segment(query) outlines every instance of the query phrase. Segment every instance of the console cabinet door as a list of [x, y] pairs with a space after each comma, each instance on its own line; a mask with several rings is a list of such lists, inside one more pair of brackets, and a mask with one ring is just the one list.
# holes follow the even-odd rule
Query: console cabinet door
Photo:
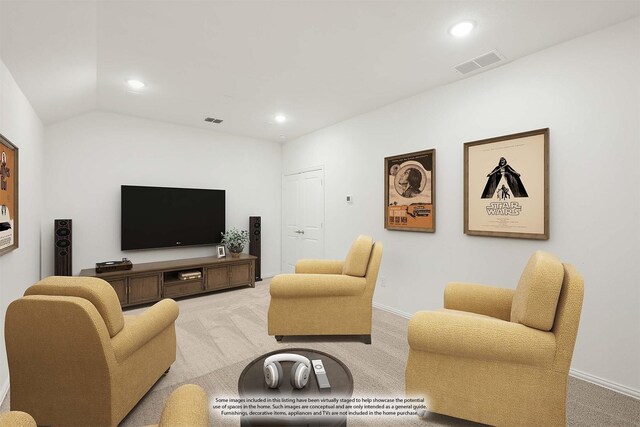
[[125, 278], [119, 278], [109, 279], [108, 282], [115, 290], [121, 305], [127, 305], [127, 296], [126, 292], [127, 282], [126, 276]]
[[219, 267], [208, 267], [206, 274], [207, 278], [206, 285], [207, 290], [217, 289], [224, 288], [229, 286], [229, 270], [228, 266], [221, 266]]
[[241, 264], [235, 264], [230, 266], [230, 285], [248, 284], [251, 283], [251, 263], [243, 263]]
[[154, 274], [152, 275], [139, 276], [129, 277], [129, 293], [128, 304], [136, 304], [151, 301], [155, 301], [161, 298], [161, 274]]

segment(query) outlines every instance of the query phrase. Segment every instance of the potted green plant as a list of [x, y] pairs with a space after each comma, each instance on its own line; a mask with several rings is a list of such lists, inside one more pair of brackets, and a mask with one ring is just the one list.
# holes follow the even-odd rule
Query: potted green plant
[[221, 233], [223, 238], [222, 243], [227, 245], [227, 247], [233, 258], [239, 257], [243, 250], [245, 245], [249, 242], [249, 235], [247, 230], [243, 230], [241, 231], [235, 228], [232, 228], [225, 233]]

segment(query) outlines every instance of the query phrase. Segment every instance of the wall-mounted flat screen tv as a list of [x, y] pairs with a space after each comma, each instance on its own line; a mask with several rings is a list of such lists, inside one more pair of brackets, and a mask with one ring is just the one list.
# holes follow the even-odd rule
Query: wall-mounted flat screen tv
[[130, 250], [219, 244], [222, 238], [221, 233], [225, 231], [225, 190], [157, 187], [123, 185], [121, 189], [121, 250]]

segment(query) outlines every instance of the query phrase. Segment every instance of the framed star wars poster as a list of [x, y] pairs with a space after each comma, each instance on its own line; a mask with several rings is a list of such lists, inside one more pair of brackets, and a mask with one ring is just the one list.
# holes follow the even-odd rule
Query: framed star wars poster
[[421, 151], [385, 158], [384, 172], [385, 176], [385, 228], [391, 230], [427, 232], [435, 232], [435, 149]]
[[470, 235], [548, 240], [549, 236], [549, 223], [548, 216], [549, 204], [548, 191], [549, 187], [548, 170], [549, 142], [549, 128], [464, 143], [464, 233]]
[[0, 166], [0, 256], [18, 247], [18, 148], [0, 134], [0, 153], [1, 157]]

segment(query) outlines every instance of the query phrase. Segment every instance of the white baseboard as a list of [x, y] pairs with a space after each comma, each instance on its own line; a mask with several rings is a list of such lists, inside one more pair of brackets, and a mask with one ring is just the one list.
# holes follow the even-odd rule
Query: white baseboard
[[4, 402], [5, 399], [9, 390], [9, 378], [7, 378], [4, 383], [0, 389], [0, 403]]
[[[574, 377], [614, 391], [640, 400], [640, 391], [590, 374], [574, 369], [570, 369], [570, 375]], [[407, 313], [400, 310], [377, 303], [373, 302], [373, 307], [383, 310], [407, 319], [411, 318], [412, 314]]]
[[574, 377], [594, 384], [608, 389], [628, 396], [636, 399], [640, 400], [640, 391], [596, 376], [574, 369], [570, 369], [570, 375]]
[[388, 306], [375, 302], [373, 302], [372, 306], [381, 310], [386, 311], [404, 318], [409, 319], [411, 318], [412, 314], [407, 313]]

